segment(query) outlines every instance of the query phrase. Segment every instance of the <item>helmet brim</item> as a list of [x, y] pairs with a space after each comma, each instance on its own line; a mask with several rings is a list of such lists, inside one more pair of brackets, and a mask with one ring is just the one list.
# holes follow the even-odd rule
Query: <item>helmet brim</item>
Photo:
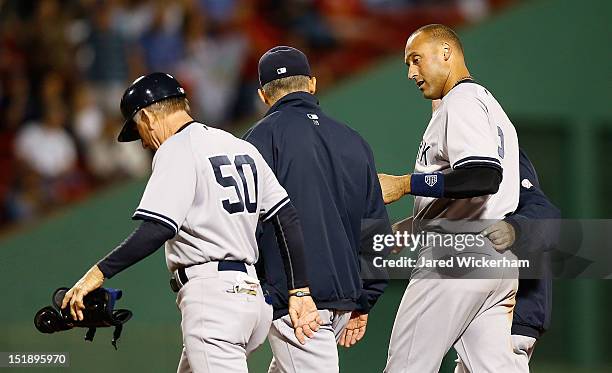
[[118, 142], [130, 142], [140, 140], [140, 136], [135, 122], [132, 118], [125, 121], [122, 129], [118, 136]]

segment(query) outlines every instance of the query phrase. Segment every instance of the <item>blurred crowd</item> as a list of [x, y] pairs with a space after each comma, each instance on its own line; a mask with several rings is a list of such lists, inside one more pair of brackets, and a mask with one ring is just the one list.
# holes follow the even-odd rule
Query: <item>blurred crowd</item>
[[155, 71], [171, 72], [186, 87], [195, 118], [212, 125], [230, 130], [261, 113], [263, 109], [257, 101], [257, 62], [261, 54], [275, 45], [292, 45], [307, 53], [320, 84], [324, 87], [363, 68], [379, 57], [392, 53], [400, 58], [405, 36], [418, 26], [435, 21], [455, 25], [485, 16], [490, 10], [508, 1], [500, 0], [199, 0], [0, 0], [0, 184], [0, 224], [31, 220], [57, 207], [80, 199], [101, 187], [122, 179], [144, 177], [150, 170], [151, 154], [142, 150], [139, 143], [118, 144], [116, 138], [122, 123], [118, 106], [124, 88], [139, 75]]

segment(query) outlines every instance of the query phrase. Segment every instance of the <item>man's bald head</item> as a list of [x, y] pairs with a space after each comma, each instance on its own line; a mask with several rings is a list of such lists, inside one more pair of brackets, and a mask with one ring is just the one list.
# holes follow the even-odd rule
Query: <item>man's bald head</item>
[[441, 24], [430, 24], [420, 28], [413, 32], [410, 38], [415, 37], [419, 34], [436, 41], [445, 42], [450, 44], [457, 49], [463, 54], [463, 47], [459, 37], [451, 28], [445, 25]]

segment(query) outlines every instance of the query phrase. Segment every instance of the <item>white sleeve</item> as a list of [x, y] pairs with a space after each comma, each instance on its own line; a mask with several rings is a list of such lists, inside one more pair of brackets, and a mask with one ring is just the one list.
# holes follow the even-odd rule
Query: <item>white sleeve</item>
[[452, 169], [486, 166], [501, 170], [500, 156], [504, 157], [499, 148], [501, 134], [497, 133], [498, 127], [490, 123], [486, 105], [475, 97], [460, 98], [455, 97], [447, 103], [446, 111], [447, 119], [446, 139], [445, 140], [448, 159]]
[[185, 219], [194, 199], [197, 179], [195, 162], [190, 145], [185, 146], [182, 142], [170, 138], [171, 143], [163, 144], [158, 150], [153, 161], [153, 170], [139, 205], [132, 218], [144, 220], [154, 220], [169, 227], [177, 234]]
[[261, 181], [260, 194], [261, 198], [259, 204], [260, 217], [261, 221], [265, 221], [276, 214], [278, 211], [290, 201], [286, 190], [281, 186], [273, 172], [269, 166], [261, 156], [257, 157], [259, 163], [258, 168], [261, 172], [260, 183]]

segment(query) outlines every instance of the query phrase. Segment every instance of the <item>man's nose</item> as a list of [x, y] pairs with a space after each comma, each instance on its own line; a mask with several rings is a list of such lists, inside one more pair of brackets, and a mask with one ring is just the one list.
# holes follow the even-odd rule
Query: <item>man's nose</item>
[[413, 67], [414, 65], [410, 67], [409, 66], [408, 73], [408, 78], [411, 80], [415, 80], [415, 82], [418, 75], [417, 70], [417, 69]]

